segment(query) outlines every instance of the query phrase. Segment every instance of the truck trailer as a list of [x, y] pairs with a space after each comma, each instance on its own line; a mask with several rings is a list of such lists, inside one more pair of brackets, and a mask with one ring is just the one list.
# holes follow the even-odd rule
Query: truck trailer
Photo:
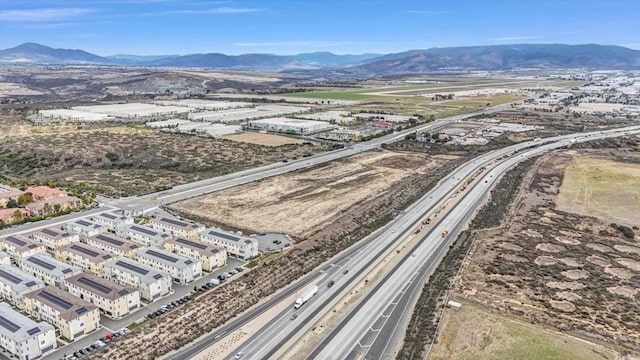
[[319, 286], [315, 285], [314, 286], [307, 290], [302, 296], [297, 299], [294, 305], [295, 310], [296, 309], [300, 308], [300, 307], [314, 296], [318, 291], [318, 287]]

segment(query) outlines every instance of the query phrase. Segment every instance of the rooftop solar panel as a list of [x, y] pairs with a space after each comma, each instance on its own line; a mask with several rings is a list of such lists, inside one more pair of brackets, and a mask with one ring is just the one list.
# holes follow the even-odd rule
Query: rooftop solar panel
[[5, 239], [8, 240], [10, 242], [20, 246], [23, 246], [27, 244], [26, 242], [13, 236], [10, 236]]
[[235, 241], [239, 241], [240, 239], [239, 237], [224, 233], [219, 232], [212, 230], [208, 232], [208, 234], [222, 238], [228, 240]]
[[162, 274], [156, 274], [152, 276], [154, 277], [153, 278], [157, 280], [162, 278], [163, 277]]
[[112, 220], [117, 218], [117, 216], [107, 213], [103, 213], [99, 215], [102, 217], [104, 217]]
[[50, 229], [46, 229], [46, 228], [40, 231], [45, 234], [54, 237], [56, 237], [61, 234], [60, 233]]
[[96, 239], [112, 244], [112, 245], [121, 246], [125, 243], [122, 241], [109, 236], [103, 235], [102, 234], [96, 236]]
[[186, 264], [188, 265], [193, 264], [193, 261], [191, 260], [186, 260], [185, 263]]
[[189, 224], [175, 219], [167, 218], [161, 218], [161, 221], [164, 222], [168, 223], [181, 227], [185, 227], [189, 225]]
[[87, 308], [83, 306], [75, 310], [76, 314], [81, 315], [89, 311], [86, 309]]
[[19, 284], [21, 281], [22, 283], [22, 279], [15, 276], [3, 270], [0, 270], [0, 277], [1, 277], [15, 284]]
[[25, 286], [30, 287], [35, 286], [37, 283], [35, 281], [31, 281], [27, 283], [26, 282]]
[[92, 257], [96, 257], [100, 254], [96, 252], [84, 247], [75, 244], [70, 247], [70, 248], [76, 251]]
[[70, 309], [73, 305], [73, 304], [49, 292], [45, 290], [39, 293], [39, 296], [51, 303], [52, 303], [66, 310]]
[[118, 295], [124, 296], [125, 295], [129, 294], [129, 291], [127, 289], [123, 289], [118, 291]]
[[0, 316], [0, 325], [12, 333], [14, 333], [21, 328], [19, 326], [12, 322], [8, 319], [2, 316]]
[[158, 234], [158, 232], [152, 230], [144, 227], [136, 226], [131, 226], [130, 229], [136, 231], [152, 236], [157, 236]]
[[67, 274], [73, 272], [73, 270], [69, 268], [66, 268], [62, 270], [63, 275], [64, 274]]
[[40, 327], [37, 327], [33, 328], [27, 331], [28, 334], [30, 335], [34, 335], [39, 333], [42, 331], [38, 328]]
[[78, 279], [77, 280], [78, 283], [85, 285], [93, 289], [103, 293], [106, 294], [111, 293], [112, 289], [93, 280], [89, 278], [83, 276]]
[[146, 253], [153, 256], [160, 258], [173, 263], [177, 262], [179, 260], [176, 258], [162, 253], [152, 250], [147, 250]]
[[79, 220], [77, 221], [76, 222], [76, 223], [81, 225], [84, 226], [89, 226], [94, 225], [90, 222], [85, 220]]
[[198, 248], [202, 250], [206, 249], [208, 247], [204, 244], [193, 241], [188, 240], [183, 238], [177, 238], [175, 241], [182, 244], [193, 247]]
[[32, 257], [30, 257], [26, 259], [26, 260], [34, 264], [46, 269], [50, 271], [55, 269], [57, 267], [44, 261], [38, 258]]
[[149, 271], [140, 267], [134, 265], [123, 261], [117, 261], [116, 264], [117, 265], [122, 267], [140, 274], [145, 275], [149, 273]]

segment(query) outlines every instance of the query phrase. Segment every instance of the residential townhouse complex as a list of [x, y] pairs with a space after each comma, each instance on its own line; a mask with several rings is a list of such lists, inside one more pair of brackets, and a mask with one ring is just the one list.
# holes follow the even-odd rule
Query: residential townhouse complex
[[55, 349], [57, 345], [55, 330], [53, 326], [45, 322], [36, 322], [20, 313], [12, 309], [10, 305], [4, 303], [0, 303], [0, 346], [10, 353], [14, 358], [22, 360], [30, 360], [38, 358], [49, 351]]
[[87, 238], [86, 243], [88, 245], [106, 251], [115, 256], [122, 256], [134, 259], [136, 251], [143, 247], [142, 246], [132, 241], [123, 239], [110, 233], [103, 233]]
[[65, 225], [66, 230], [71, 232], [78, 233], [80, 236], [81, 240], [88, 238], [88, 237], [97, 235], [103, 232], [107, 231], [107, 228], [96, 222], [84, 219], [80, 219], [66, 224]]
[[41, 230], [31, 233], [31, 237], [36, 241], [41, 244], [45, 246], [47, 251], [52, 252], [58, 248], [72, 243], [79, 242], [80, 239], [78, 234], [74, 234], [54, 228], [46, 228]]
[[104, 212], [93, 217], [93, 221], [100, 224], [107, 229], [115, 232], [117, 230], [126, 226], [134, 224], [133, 218], [124, 216], [120, 214], [113, 212]]
[[0, 252], [0, 264], [5, 264], [10, 265], [11, 263], [11, 256], [4, 252]]
[[98, 307], [65, 291], [50, 285], [48, 285], [43, 288], [30, 293], [25, 296], [28, 311], [32, 317], [45, 321], [55, 326], [59, 334], [68, 340], [72, 341], [77, 337], [91, 332], [99, 328], [100, 317]]
[[115, 319], [121, 318], [140, 306], [140, 294], [138, 290], [132, 287], [124, 286], [91, 273], [82, 273], [65, 280], [69, 293], [82, 299], [86, 300], [99, 307], [106, 316]]
[[112, 255], [106, 251], [95, 248], [83, 243], [76, 243], [67, 245], [56, 250], [55, 255], [56, 259], [63, 261], [75, 266], [82, 268], [83, 270], [92, 272], [96, 274], [102, 274], [104, 265], [113, 259]]
[[145, 248], [137, 252], [137, 260], [142, 263], [168, 273], [172, 276], [173, 280], [180, 284], [184, 285], [198, 278], [202, 273], [202, 266], [200, 261], [192, 258], [182, 256], [161, 250], [156, 248], [151, 247], [149, 248]]
[[147, 226], [134, 224], [127, 226], [116, 231], [116, 234], [121, 237], [125, 238], [138, 243], [144, 246], [149, 246], [162, 247], [165, 241], [172, 237], [170, 235]]
[[3, 300], [22, 310], [26, 308], [24, 301], [24, 296], [28, 293], [36, 290], [45, 286], [44, 282], [27, 273], [22, 271], [15, 267], [10, 265], [0, 265], [0, 295]]
[[123, 257], [121, 257], [111, 262], [104, 266], [105, 275], [110, 279], [122, 285], [134, 287], [139, 290], [141, 298], [150, 301], [154, 301], [160, 297], [170, 293], [172, 284], [172, 278], [169, 273], [159, 270], [135, 260]]
[[151, 219], [150, 226], [158, 230], [160, 230], [170, 235], [183, 237], [194, 240], [198, 239], [198, 233], [206, 228], [204, 226], [199, 224], [187, 222], [173, 218], [165, 217]]
[[219, 267], [225, 266], [227, 262], [227, 254], [225, 248], [193, 240], [186, 239], [181, 237], [176, 237], [169, 240], [164, 243], [164, 249], [186, 257], [199, 259], [202, 264], [202, 269], [209, 272]]
[[232, 255], [238, 258], [245, 260], [253, 258], [259, 255], [258, 248], [258, 243], [257, 239], [249, 237], [237, 235], [229, 232], [225, 232], [218, 229], [208, 229], [200, 233], [200, 240], [203, 242], [224, 247], [229, 255]]
[[45, 248], [43, 244], [39, 244], [33, 240], [25, 236], [21, 235], [11, 235], [0, 239], [0, 246], [2, 250], [11, 256], [15, 263], [19, 263], [22, 258], [37, 253], [41, 252], [45, 252]]
[[78, 274], [82, 272], [81, 267], [73, 266], [55, 259], [48, 254], [44, 253], [39, 253], [34, 255], [24, 258], [19, 265], [22, 270], [42, 280], [49, 285], [55, 286], [64, 290], [64, 281], [65, 279]]

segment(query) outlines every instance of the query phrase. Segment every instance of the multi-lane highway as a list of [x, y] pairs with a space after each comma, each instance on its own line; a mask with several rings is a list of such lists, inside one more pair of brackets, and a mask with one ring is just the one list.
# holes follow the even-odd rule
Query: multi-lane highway
[[[423, 218], [427, 216], [456, 190], [471, 175], [483, 167], [496, 166], [471, 190], [467, 190], [460, 203], [436, 224], [433, 231], [420, 241], [420, 247], [413, 251], [410, 257], [402, 261], [403, 268], [394, 270], [379, 286], [392, 287], [382, 289], [376, 288], [372, 294], [385, 294], [392, 299], [365, 300], [362, 304], [372, 304], [365, 308], [359, 307], [336, 331], [343, 330], [347, 336], [334, 332], [313, 355], [322, 359], [353, 358], [354, 353], [374, 354], [369, 358], [380, 358], [393, 344], [386, 341], [403, 329], [399, 324], [408, 314], [406, 309], [413, 299], [417, 296], [426, 276], [432, 272], [448, 245], [465, 225], [494, 182], [504, 170], [525, 158], [569, 144], [576, 138], [576, 142], [611, 136], [618, 136], [627, 131], [635, 131], [639, 128], [629, 128], [624, 130], [610, 131], [606, 134], [594, 133], [561, 136], [540, 141], [523, 143], [491, 152], [465, 164], [441, 181], [438, 186], [408, 209], [405, 213], [378, 233], [358, 244], [354, 251], [348, 252], [348, 256], [341, 256], [312, 274], [320, 289], [319, 293], [299, 310], [295, 310], [291, 307], [283, 311], [247, 341], [236, 349], [245, 352], [247, 359], [260, 359], [272, 357], [279, 351], [283, 351], [283, 346], [298, 334], [305, 324], [321, 312], [366, 269], [392, 246], [406, 236]], [[440, 233], [444, 229], [449, 229], [449, 236], [443, 242]], [[306, 279], [295, 288], [300, 289], [311, 282]], [[336, 284], [330, 288], [325, 285], [333, 280]], [[527, 152], [517, 153], [529, 147], [535, 147]], [[295, 312], [297, 319], [290, 319]], [[336, 349], [340, 343], [344, 349]], [[387, 304], [388, 308], [384, 309], [381, 304]], [[390, 280], [392, 273], [397, 277]], [[373, 319], [370, 314], [378, 314]], [[362, 349], [356, 349], [359, 345], [363, 345]], [[173, 357], [182, 359], [187, 357]]]

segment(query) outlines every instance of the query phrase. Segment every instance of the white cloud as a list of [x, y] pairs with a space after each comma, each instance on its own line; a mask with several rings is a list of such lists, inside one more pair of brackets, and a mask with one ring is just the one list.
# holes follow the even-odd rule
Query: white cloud
[[47, 9], [12, 10], [5, 10], [0, 12], [0, 20], [3, 21], [28, 22], [39, 22], [56, 21], [78, 16], [96, 11], [94, 9], [82, 8], [64, 8], [52, 9]]
[[509, 41], [528, 40], [538, 39], [541, 37], [537, 36], [508, 36], [504, 37], [499, 37], [486, 39], [489, 41]]

